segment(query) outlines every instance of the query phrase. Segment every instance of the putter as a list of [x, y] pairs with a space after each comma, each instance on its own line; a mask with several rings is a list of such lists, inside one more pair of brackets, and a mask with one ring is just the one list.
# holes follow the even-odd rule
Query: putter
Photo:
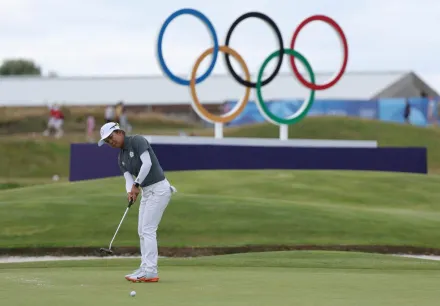
[[111, 250], [112, 244], [116, 236], [123, 221], [128, 211], [134, 202], [132, 201], [134, 200], [130, 200], [123, 216], [120, 222], [112, 239], [110, 243], [109, 248], [101, 248], [100, 251], [102, 253], [109, 254], [113, 254], [113, 251]]

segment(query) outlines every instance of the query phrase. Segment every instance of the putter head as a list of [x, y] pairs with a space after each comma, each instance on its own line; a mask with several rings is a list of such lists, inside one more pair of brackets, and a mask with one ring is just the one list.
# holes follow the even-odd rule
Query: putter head
[[108, 254], [113, 254], [113, 251], [109, 249], [105, 248], [101, 248], [100, 251], [102, 253], [106, 254], [110, 255]]

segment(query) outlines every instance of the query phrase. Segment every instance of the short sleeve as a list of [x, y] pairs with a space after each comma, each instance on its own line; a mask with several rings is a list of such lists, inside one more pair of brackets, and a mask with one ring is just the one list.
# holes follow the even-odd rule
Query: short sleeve
[[137, 135], [133, 137], [131, 145], [132, 145], [134, 151], [138, 156], [142, 155], [145, 151], [147, 151], [151, 148], [149, 143], [145, 137], [138, 135]]

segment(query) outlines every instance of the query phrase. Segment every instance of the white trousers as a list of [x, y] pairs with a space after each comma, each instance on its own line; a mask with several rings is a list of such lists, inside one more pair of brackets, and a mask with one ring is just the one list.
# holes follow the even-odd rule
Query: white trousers
[[63, 124], [64, 119], [59, 119], [51, 117], [48, 122], [48, 128], [53, 128], [58, 131], [59, 130], [60, 130]]
[[140, 201], [138, 223], [138, 232], [140, 239], [141, 261], [141, 268], [145, 269], [148, 273], [157, 273], [158, 251], [157, 235], [156, 233], [164, 212], [170, 200], [172, 195], [176, 190], [166, 179], [162, 181], [147, 187], [142, 188], [142, 196]]

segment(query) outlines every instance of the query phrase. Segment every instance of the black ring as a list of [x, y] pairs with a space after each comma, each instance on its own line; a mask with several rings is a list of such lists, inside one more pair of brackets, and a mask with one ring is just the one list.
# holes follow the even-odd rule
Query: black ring
[[[271, 18], [264, 14], [259, 12], [249, 12], [236, 19], [228, 31], [226, 38], [225, 45], [229, 47], [229, 42], [233, 31], [238, 24], [242, 21], [247, 18], [253, 17], [261, 19], [270, 25], [275, 32], [280, 46], [280, 55], [278, 58], [278, 63], [274, 71], [267, 79], [262, 81], [262, 86], [264, 86], [271, 82], [277, 75], [281, 67], [283, 59], [283, 39], [281, 33], [279, 29], [275, 23]], [[229, 58], [229, 54], [224, 53], [226, 64], [230, 72], [236, 81], [243, 85], [247, 87], [256, 88], [256, 83], [246, 81], [242, 79], [237, 75], [232, 66]]]

